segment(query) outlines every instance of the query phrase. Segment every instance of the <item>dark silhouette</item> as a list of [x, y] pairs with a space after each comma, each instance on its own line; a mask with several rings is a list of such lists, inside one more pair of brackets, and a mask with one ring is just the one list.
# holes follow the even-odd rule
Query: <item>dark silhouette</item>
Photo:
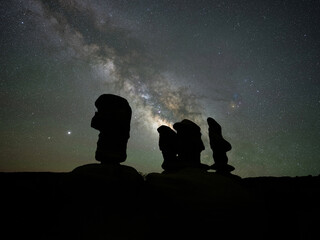
[[126, 161], [127, 154], [126, 153], [127, 143], [130, 136], [130, 124], [132, 112], [131, 108], [127, 100], [119, 96], [114, 95], [110, 94], [103, 94], [96, 100], [95, 105], [98, 111], [97, 111], [92, 119], [90, 126], [100, 131], [99, 138], [97, 144], [97, 148], [95, 156], [96, 160], [102, 163], [118, 163]]
[[213, 154], [214, 164], [210, 167], [220, 173], [229, 173], [235, 169], [234, 167], [228, 164], [228, 158], [226, 152], [230, 151], [232, 147], [230, 143], [224, 139], [222, 135], [222, 131], [221, 127], [213, 118], [209, 117], [207, 120], [209, 126], [209, 130], [210, 146], [212, 150]]
[[177, 133], [169, 127], [164, 125], [161, 125], [157, 130], [159, 134], [159, 147], [162, 152], [163, 157], [164, 161], [161, 166], [165, 171], [172, 171], [177, 170], [182, 167], [181, 166], [177, 157], [178, 152], [177, 143]]
[[[38, 172], [12, 172], [8, 173], [0, 172], [0, 183], [2, 208], [1, 213], [3, 239], [25, 239], [29, 237], [33, 239], [178, 239], [186, 238], [201, 239], [260, 239], [319, 239], [320, 210], [319, 206], [320, 198], [320, 176], [280, 177], [252, 177], [236, 180], [221, 174], [197, 172], [192, 175], [179, 171], [178, 173], [152, 175], [144, 180], [145, 186], [139, 192], [132, 184], [133, 178], [121, 181], [123, 188], [117, 188], [115, 192], [110, 192], [108, 188], [113, 182], [101, 181], [102, 175], [107, 176], [104, 172], [97, 176], [96, 182], [90, 178], [91, 174], [87, 174], [74, 176], [70, 173]], [[109, 167], [104, 164], [95, 164], [108, 171]]]
[[187, 167], [206, 167], [206, 165], [200, 163], [200, 157], [201, 153], [205, 148], [203, 143], [201, 139], [201, 130], [199, 126], [193, 122], [187, 119], [185, 119], [180, 122], [174, 124], [173, 127], [177, 132], [177, 139], [178, 159]]

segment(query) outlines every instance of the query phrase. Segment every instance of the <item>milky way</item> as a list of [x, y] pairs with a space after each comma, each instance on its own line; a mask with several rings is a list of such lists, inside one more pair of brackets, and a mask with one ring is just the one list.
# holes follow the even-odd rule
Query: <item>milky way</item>
[[98, 132], [90, 128], [90, 121], [95, 111], [94, 102], [101, 93], [113, 93], [127, 98], [133, 110], [133, 114], [127, 164], [143, 172], [161, 171], [161, 153], [158, 148], [158, 135], [156, 129], [163, 124], [169, 125], [187, 118], [200, 125], [206, 149], [202, 154], [202, 163], [213, 164], [208, 142], [206, 118], [212, 116], [222, 125], [225, 137], [234, 146], [229, 155], [230, 163], [236, 167], [235, 173], [244, 176], [273, 175], [296, 175], [319, 174], [320, 164], [318, 146], [320, 142], [319, 110], [320, 104], [319, 64], [320, 30], [316, 27], [319, 23], [319, 3], [315, 1], [276, 1], [269, 3], [261, 1], [126, 1], [42, 1], [32, 0], [1, 3], [1, 48], [3, 52], [1, 62], [1, 171], [68, 171], [77, 166], [94, 161], [94, 153]]

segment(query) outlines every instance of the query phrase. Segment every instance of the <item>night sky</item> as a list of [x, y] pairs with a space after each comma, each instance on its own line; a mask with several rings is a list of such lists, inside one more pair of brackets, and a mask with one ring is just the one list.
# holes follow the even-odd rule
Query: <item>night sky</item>
[[202, 163], [213, 164], [208, 138], [207, 116], [213, 117], [221, 124], [224, 136], [234, 147], [228, 154], [229, 161], [236, 169], [233, 173], [242, 177], [257, 176], [299, 176], [320, 174], [320, 1], [257, 1], [182, 1], [138, 1], [58, 0], [54, 1], [26, 0], [21, 1], [13, 0], [0, 2], [1, 53], [0, 84], [0, 171], [70, 171], [80, 165], [96, 162], [94, 156], [99, 132], [89, 126], [95, 111], [94, 101], [103, 93], [117, 94], [128, 99], [133, 111], [126, 164], [132, 166], [142, 173], [161, 172], [162, 155], [158, 147], [158, 134], [156, 130], [161, 124], [172, 124], [187, 118], [200, 125], [206, 150], [201, 155]]

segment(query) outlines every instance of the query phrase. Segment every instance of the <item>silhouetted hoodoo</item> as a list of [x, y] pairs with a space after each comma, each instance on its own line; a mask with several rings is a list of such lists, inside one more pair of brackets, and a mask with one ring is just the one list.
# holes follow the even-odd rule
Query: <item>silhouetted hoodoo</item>
[[173, 171], [182, 169], [187, 167], [207, 169], [210, 168], [206, 165], [201, 163], [200, 157], [201, 153], [205, 148], [203, 143], [201, 139], [201, 130], [199, 126], [193, 122], [187, 119], [185, 119], [180, 122], [175, 123], [173, 127], [176, 131], [167, 126], [163, 125], [158, 128], [159, 136], [159, 147], [162, 152], [164, 160], [162, 167], [165, 171]]
[[180, 122], [174, 124], [173, 127], [177, 132], [178, 157], [182, 162], [188, 166], [199, 166], [201, 165], [200, 161], [200, 157], [201, 153], [205, 148], [201, 138], [201, 130], [199, 126], [193, 122], [187, 119], [185, 119]]
[[90, 126], [100, 131], [99, 138], [97, 144], [97, 148], [95, 156], [96, 160], [102, 163], [117, 163], [124, 162], [127, 156], [126, 151], [128, 139], [130, 138], [130, 124], [132, 113], [131, 107], [130, 106], [126, 99], [122, 98], [122, 97], [110, 94], [103, 94], [96, 100], [95, 105], [98, 111], [97, 111], [92, 119]]
[[163, 125], [158, 128], [159, 136], [159, 147], [162, 152], [164, 160], [162, 167], [165, 171], [179, 170], [188, 167], [195, 167], [205, 169], [213, 169], [220, 173], [229, 173], [235, 169], [234, 167], [228, 164], [227, 152], [231, 150], [231, 144], [223, 138], [221, 126], [212, 118], [210, 116], [207, 120], [209, 127], [210, 146], [213, 152], [213, 158], [215, 163], [210, 167], [201, 163], [201, 153], [205, 148], [201, 138], [201, 128], [193, 122], [187, 119], [181, 121], [174, 124], [173, 127], [176, 131], [176, 132], [169, 127]]
[[226, 152], [230, 151], [232, 147], [230, 143], [224, 139], [222, 135], [222, 131], [221, 127], [214, 119], [209, 117], [207, 120], [209, 126], [209, 130], [210, 146], [212, 150], [213, 154], [213, 158], [215, 163], [210, 167], [218, 172], [225, 173], [229, 173], [235, 169], [234, 167], [228, 164], [228, 158]]
[[182, 167], [179, 163], [177, 156], [178, 152], [177, 143], [177, 136], [176, 132], [169, 127], [167, 126], [161, 125], [157, 130], [159, 134], [159, 147], [162, 152], [163, 158], [164, 160], [161, 166], [164, 170], [170, 171], [175, 170], [177, 170]]

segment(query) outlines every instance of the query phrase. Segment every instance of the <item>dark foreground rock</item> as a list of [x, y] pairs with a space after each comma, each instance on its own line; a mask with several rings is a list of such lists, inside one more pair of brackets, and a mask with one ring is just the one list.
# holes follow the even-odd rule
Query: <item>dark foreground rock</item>
[[[248, 191], [242, 184], [241, 178], [230, 174], [226, 175], [222, 175], [195, 168], [187, 168], [175, 173], [161, 174], [149, 174], [146, 178], [146, 184], [149, 191], [148, 198], [148, 202], [157, 203], [157, 211], [148, 211], [151, 215], [149, 218], [156, 222], [155, 227], [161, 226], [160, 233], [163, 239], [170, 235], [173, 238], [206, 239], [209, 237], [213, 239], [231, 239], [235, 238], [246, 239], [253, 239], [265, 228], [261, 223], [259, 208], [259, 201], [253, 192]], [[250, 232], [246, 227], [250, 225]], [[256, 224], [259, 217], [260, 223]]]
[[242, 178], [232, 175], [221, 175], [199, 169], [187, 169], [174, 173], [160, 174], [156, 173], [148, 174], [145, 179], [133, 168], [120, 165], [112, 165], [90, 164], [76, 169], [69, 173], [0, 173], [2, 236], [7, 236], [3, 239], [15, 239], [32, 237], [32, 239], [182, 239], [186, 237], [196, 239], [233, 239], [237, 238], [256, 239], [319, 239], [320, 192], [320, 177], [278, 177]]
[[61, 225], [59, 234], [74, 239], [128, 239], [137, 238], [142, 234], [140, 225], [143, 219], [140, 200], [144, 184], [143, 177], [133, 168], [128, 166], [117, 164], [89, 164], [77, 168], [63, 178], [61, 189], [61, 196], [64, 197], [63, 208], [60, 220]]

